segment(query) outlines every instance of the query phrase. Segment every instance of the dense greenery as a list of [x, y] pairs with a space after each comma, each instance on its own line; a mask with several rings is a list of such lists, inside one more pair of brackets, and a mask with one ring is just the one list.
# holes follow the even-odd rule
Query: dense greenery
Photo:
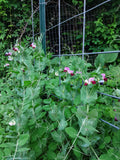
[[[119, 50], [120, 40], [120, 16], [119, 11], [120, 13], [120, 7], [119, 0], [115, 1], [112, 1], [94, 10], [96, 11], [92, 13], [91, 16], [93, 16], [93, 20], [89, 21], [89, 18], [86, 22], [86, 41], [85, 46], [86, 52], [97, 51], [101, 51], [108, 47], [111, 47], [116, 50]], [[88, 0], [87, 3], [87, 9], [89, 9], [103, 2], [104, 1], [98, 0], [99, 1]], [[79, 8], [83, 7], [83, 1], [81, 1], [73, 0], [73, 3]], [[82, 34], [79, 34], [76, 38], [79, 40], [78, 43], [79, 46], [79, 41], [82, 42]], [[80, 48], [80, 47], [76, 45], [76, 47]], [[82, 49], [82, 45], [81, 43], [81, 47]], [[90, 12], [86, 13], [89, 14], [89, 13]]]
[[[26, 44], [25, 46], [17, 45], [15, 49], [9, 49], [7, 53], [12, 53], [13, 60], [9, 62], [9, 67], [7, 64], [8, 62], [6, 58], [6, 77], [0, 80], [1, 81], [0, 86], [1, 94], [0, 101], [1, 113], [0, 111], [1, 125], [0, 130], [1, 134], [0, 139], [1, 142], [0, 147], [0, 159], [6, 160], [23, 159], [28, 159], [32, 160], [37, 159], [51, 160], [55, 159], [62, 160], [71, 159], [80, 160], [89, 159], [93, 160], [97, 159], [104, 160], [118, 160], [120, 156], [119, 131], [99, 120], [102, 118], [110, 122], [119, 127], [120, 127], [119, 120], [119, 104], [118, 100], [114, 100], [110, 97], [99, 95], [96, 93], [99, 91], [118, 96], [120, 96], [119, 84], [120, 76], [120, 66], [111, 66], [107, 69], [103, 69], [99, 67], [95, 70], [89, 73], [89, 68], [92, 64], [87, 63], [79, 57], [61, 58], [61, 64], [59, 68], [59, 58], [51, 59], [51, 55], [49, 54], [45, 56], [40, 43], [40, 38], [34, 46], [30, 47]], [[106, 80], [101, 86], [99, 81], [102, 80], [102, 73], [106, 74]], [[59, 87], [59, 73], [61, 76], [61, 84]], [[83, 81], [85, 82], [83, 86]]]
[[[26, 1], [22, 0], [19, 1], [15, 0], [0, 0], [0, 15], [1, 19], [0, 24], [0, 40], [2, 40], [0, 43], [0, 51], [2, 52], [4, 48], [8, 48], [11, 45], [15, 43], [17, 39], [22, 40], [19, 38], [24, 38], [28, 40], [31, 40], [32, 34], [31, 11], [31, 2], [30, 0]], [[34, 25], [39, 25], [39, 21], [38, 14], [36, 15], [34, 14], [35, 18], [34, 21]], [[38, 1], [35, 1], [34, 4], [34, 8], [35, 14], [37, 10], [38, 12]], [[39, 27], [37, 27], [38, 31], [39, 29]], [[23, 35], [21, 34], [24, 33]], [[27, 27], [26, 25], [27, 23]], [[34, 28], [36, 29], [36, 27]]]
[[[41, 37], [36, 40], [35, 44], [31, 44], [32, 39], [31, 22], [31, 2], [23, 0], [19, 1], [15, 0], [0, 0], [0, 12], [1, 20], [0, 24], [1, 28], [0, 33], [0, 49], [1, 55], [0, 78], [0, 160], [13, 160], [17, 159], [28, 160], [90, 160], [120, 160], [120, 131], [100, 120], [102, 119], [120, 128], [120, 100], [98, 94], [101, 92], [120, 97], [120, 74], [119, 55], [118, 53], [106, 55], [102, 54], [97, 57], [92, 65], [79, 57], [69, 57], [53, 58], [51, 53], [44, 54], [41, 44]], [[120, 8], [119, 4], [119, 0], [114, 1], [101, 8], [101, 10], [96, 13], [96, 21], [86, 22], [86, 41], [85, 45], [86, 51], [119, 50], [120, 40], [120, 17], [119, 12]], [[69, 0], [69, 4], [74, 4], [80, 10], [83, 6], [83, 1], [75, 0]], [[101, 1], [88, 0], [87, 3], [89, 8], [101, 3]], [[28, 26], [21, 40], [20, 38], [26, 22]], [[39, 18], [36, 16], [34, 21], [35, 25], [39, 24]], [[83, 35], [79, 35], [75, 38], [81, 41]], [[38, 1], [34, 2], [35, 10], [38, 6]], [[36, 31], [40, 31], [38, 27], [37, 28]], [[76, 48], [80, 44], [76, 44]]]

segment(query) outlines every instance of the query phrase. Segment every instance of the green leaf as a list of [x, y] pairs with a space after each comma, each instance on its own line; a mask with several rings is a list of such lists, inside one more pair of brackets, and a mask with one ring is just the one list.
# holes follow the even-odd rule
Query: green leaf
[[2, 143], [4, 144], [0, 144], [0, 147], [5, 147], [3, 148], [7, 147], [7, 148], [11, 147], [15, 147], [17, 145], [14, 143]]
[[18, 148], [17, 152], [26, 152], [30, 150], [29, 148]]
[[5, 156], [9, 156], [11, 153], [11, 148], [5, 148], [4, 151]]
[[[99, 54], [95, 60], [95, 63], [94, 63], [96, 67], [100, 67], [99, 66], [103, 67], [105, 63], [110, 63], [114, 62], [117, 58], [118, 57], [118, 53], [107, 53], [105, 54]], [[112, 51], [115, 49], [111, 48], [107, 48], [103, 51]]]
[[71, 117], [72, 115], [72, 114], [69, 108], [65, 108], [64, 114], [67, 119]]
[[31, 85], [31, 81], [24, 81], [24, 86], [26, 87]]
[[82, 86], [81, 93], [81, 100], [83, 104], [86, 104], [89, 103], [87, 104], [95, 102], [97, 98], [97, 93], [95, 89], [93, 88], [89, 89], [88, 87], [84, 86], [83, 88]]
[[95, 109], [94, 109], [90, 111], [88, 115], [90, 118], [97, 118], [98, 116], [98, 111]]
[[62, 135], [61, 132], [60, 132], [55, 131], [51, 133], [53, 139], [57, 142], [58, 142], [62, 143], [64, 139], [63, 133]]
[[110, 143], [111, 139], [111, 138], [112, 137], [108, 136], [104, 138], [104, 142], [106, 143]]
[[[92, 119], [87, 119], [84, 124], [82, 128], [81, 129], [81, 134], [85, 136], [91, 135], [95, 132], [99, 132], [96, 130], [97, 123], [97, 119], [95, 118], [90, 118]], [[81, 126], [82, 124], [84, 119], [80, 119], [79, 125]]]
[[50, 104], [51, 103], [51, 99], [50, 98], [48, 99], [44, 99], [43, 102], [45, 104]]
[[103, 56], [100, 55], [99, 54], [95, 60], [94, 64], [96, 68], [101, 67], [103, 67], [105, 63], [105, 60]]
[[100, 160], [113, 160], [113, 158], [108, 154], [103, 154], [100, 156]]
[[67, 122], [63, 119], [62, 119], [59, 124], [58, 129], [60, 130], [64, 130], [67, 125]]
[[49, 118], [53, 121], [57, 121], [59, 119], [58, 110], [58, 109], [55, 105], [50, 112], [49, 110]]
[[46, 112], [42, 112], [38, 115], [37, 115], [36, 119], [39, 120], [37, 119], [42, 119], [46, 114]]
[[99, 149], [104, 149], [105, 148], [105, 144], [103, 142], [100, 146], [99, 144]]
[[28, 141], [29, 137], [29, 134], [24, 134], [20, 135], [20, 136], [18, 140], [18, 145], [21, 146], [25, 145]]
[[78, 132], [77, 133], [77, 129], [76, 131], [73, 127], [67, 127], [66, 129], [65, 127], [65, 131], [71, 138], [75, 138], [76, 137]]
[[74, 146], [73, 151], [73, 152], [75, 155], [79, 160], [82, 159], [82, 154], [80, 153], [80, 149], [76, 146]]
[[50, 150], [55, 151], [57, 148], [57, 144], [53, 142], [51, 143], [50, 143], [48, 147], [49, 149]]
[[75, 105], [79, 105], [81, 103], [81, 99], [80, 94], [79, 94], [75, 97], [74, 102]]
[[85, 147], [89, 147], [91, 144], [88, 139], [82, 136], [77, 137], [82, 140], [84, 143], [80, 146]]
[[[118, 56], [118, 53], [107, 53], [109, 54], [100, 55], [104, 57], [105, 61], [105, 63], [111, 63], [115, 61]], [[113, 51], [115, 49], [111, 48], [107, 48], [103, 51]]]
[[4, 149], [1, 150], [0, 148], [0, 159], [2, 160], [4, 155], [3, 150]]
[[56, 153], [51, 150], [48, 150], [47, 152], [47, 156], [48, 160], [51, 160], [56, 159]]
[[49, 105], [44, 105], [42, 108], [44, 109], [42, 110], [49, 111], [51, 110], [51, 106]]

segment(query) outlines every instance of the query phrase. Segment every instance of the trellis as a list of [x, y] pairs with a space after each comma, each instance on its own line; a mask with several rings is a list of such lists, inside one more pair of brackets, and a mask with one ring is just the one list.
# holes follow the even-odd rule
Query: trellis
[[[55, 25], [51, 27], [46, 30], [46, 20], [45, 13], [46, 15], [45, 8], [46, 8], [45, 6], [52, 0], [48, 0], [46, 3], [45, 0], [39, 0], [39, 5], [40, 23], [40, 34], [42, 34], [43, 38], [42, 42], [43, 46], [43, 49], [46, 54], [46, 33], [54, 28], [58, 28], [57, 35], [58, 33], [58, 53], [57, 55], [53, 55], [53, 57], [59, 57], [59, 67], [60, 65], [60, 57], [63, 56], [82, 56], [82, 59], [84, 59], [85, 55], [97, 55], [101, 54], [120, 53], [120, 50], [99, 52], [94, 52], [86, 53], [85, 50], [85, 32], [86, 18], [86, 14], [91, 11], [113, 0], [107, 0], [87, 10], [86, 9], [86, 0], [84, 0], [84, 8], [83, 12], [82, 12], [71, 17], [63, 21], [61, 21], [61, 0], [58, 0], [58, 24]], [[83, 34], [82, 47], [82, 51], [81, 53], [73, 54], [61, 54], [61, 25], [77, 17], [81, 16], [82, 14], [83, 16]], [[34, 31], [33, 8], [33, 0], [31, 0], [32, 16], [32, 25], [33, 41], [34, 43], [34, 35], [35, 37]], [[102, 94], [101, 95], [110, 97], [116, 99], [120, 100], [120, 97], [115, 96], [104, 93], [98, 92], [98, 94]], [[116, 128], [118, 131], [120, 128], [102, 119], [99, 119], [103, 122], [111, 126], [112, 127]], [[61, 85], [61, 77], [59, 73], [59, 82]]]

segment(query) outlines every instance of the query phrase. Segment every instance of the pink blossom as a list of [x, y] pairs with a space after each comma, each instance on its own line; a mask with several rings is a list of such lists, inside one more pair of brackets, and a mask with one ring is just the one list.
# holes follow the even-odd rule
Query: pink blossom
[[101, 74], [103, 79], [107, 76], [103, 73]]
[[96, 78], [93, 77], [89, 78], [88, 82], [89, 81], [90, 84], [93, 80], [94, 82], [94, 79]]
[[36, 48], [36, 45], [31, 46], [34, 48]]
[[10, 52], [9, 51], [8, 56], [12, 56], [12, 53]]
[[69, 70], [68, 69], [68, 73], [71, 74], [72, 77], [74, 74], [73, 72], [75, 71]]
[[70, 68], [69, 67], [65, 67], [64, 70], [64, 72], [66, 72], [70, 70]]
[[71, 76], [74, 76], [74, 73], [71, 73]]
[[100, 74], [102, 75], [102, 79], [105, 81], [107, 81], [106, 75], [104, 73]]
[[33, 48], [36, 48], [36, 46], [33, 42], [30, 46]]
[[12, 49], [15, 51], [18, 51], [18, 48], [17, 47]]
[[86, 78], [84, 86], [85, 85], [87, 85], [93, 83], [91, 84], [96, 84], [95, 78], [93, 77], [92, 77], [87, 80]]
[[107, 81], [107, 78], [105, 76], [104, 81]]
[[118, 121], [117, 117], [115, 117], [114, 120], [117, 121]]
[[30, 46], [32, 47], [33, 46], [33, 42]]
[[69, 75], [70, 74], [74, 72], [75, 71], [69, 70], [68, 71]]
[[13, 54], [11, 52], [7, 52], [6, 51], [5, 56], [11, 56]]
[[89, 85], [87, 84], [89, 83], [84, 83], [85, 86]]
[[96, 84], [96, 81], [92, 81], [92, 84]]
[[3, 66], [6, 67], [10, 65], [8, 63]]
[[70, 70], [70, 68], [69, 67], [65, 67], [64, 70], [64, 72], [69, 72], [67, 73], [71, 74], [72, 77], [74, 75], [74, 71]]

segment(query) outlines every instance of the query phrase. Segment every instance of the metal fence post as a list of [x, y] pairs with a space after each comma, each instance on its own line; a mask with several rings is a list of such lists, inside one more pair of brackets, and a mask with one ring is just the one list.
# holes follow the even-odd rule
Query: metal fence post
[[46, 53], [46, 20], [45, 7], [45, 0], [39, 0], [39, 11], [40, 25], [40, 33], [42, 36], [42, 45], [45, 55]]

